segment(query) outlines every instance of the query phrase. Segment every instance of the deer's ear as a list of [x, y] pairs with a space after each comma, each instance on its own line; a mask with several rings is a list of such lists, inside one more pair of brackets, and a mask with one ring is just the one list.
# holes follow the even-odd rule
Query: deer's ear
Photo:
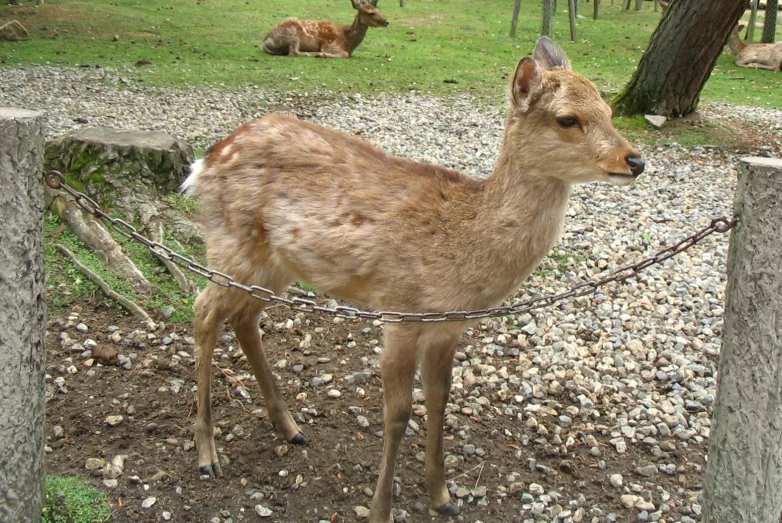
[[362, 0], [351, 0], [352, 5], [354, 9], [359, 9], [362, 2]]
[[533, 94], [540, 89], [542, 82], [541, 71], [536, 61], [529, 57], [525, 57], [519, 62], [511, 86], [511, 95], [513, 104], [516, 109], [522, 112], [526, 112], [529, 108], [530, 101]]
[[551, 70], [559, 68], [566, 69], [571, 69], [570, 63], [564, 51], [554, 42], [546, 36], [542, 36], [538, 41], [534, 53], [534, 57], [544, 70]]

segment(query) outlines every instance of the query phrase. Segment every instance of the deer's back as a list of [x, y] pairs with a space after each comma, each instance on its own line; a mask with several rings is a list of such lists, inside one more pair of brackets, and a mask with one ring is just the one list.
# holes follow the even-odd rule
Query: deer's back
[[[436, 287], [448, 287], [441, 292], [450, 295], [463, 275], [453, 260], [466, 254], [473, 241], [467, 232], [476, 212], [470, 206], [485, 184], [457, 171], [394, 157], [355, 137], [283, 115], [269, 115], [240, 128], [211, 151], [197, 182], [209, 244], [221, 246], [209, 256], [220, 256], [228, 241], [246, 245], [249, 257], [261, 242], [272, 256], [301, 278], [326, 292], [384, 308], [399, 306], [400, 297], [426, 293], [439, 304]], [[438, 307], [432, 303], [417, 303], [423, 307]]]
[[742, 57], [750, 59], [767, 60], [782, 60], [782, 42], [776, 42], [778, 43], [756, 44], [748, 44], [742, 49], [741, 54]]
[[270, 31], [265, 39], [269, 47], [274, 47], [281, 54], [286, 54], [291, 39], [296, 38], [299, 42], [300, 50], [304, 52], [319, 52], [325, 47], [339, 46], [345, 43], [345, 26], [331, 22], [318, 20], [301, 20], [297, 18], [288, 18]]

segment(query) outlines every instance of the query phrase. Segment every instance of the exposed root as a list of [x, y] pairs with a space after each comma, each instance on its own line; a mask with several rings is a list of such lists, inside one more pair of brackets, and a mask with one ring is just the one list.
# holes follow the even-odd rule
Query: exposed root
[[57, 249], [68, 257], [77, 269], [100, 288], [106, 296], [115, 301], [135, 316], [154, 325], [154, 322], [144, 309], [134, 302], [116, 292], [99, 276], [80, 262], [74, 253], [61, 244], [56, 244]]
[[60, 194], [54, 193], [48, 208], [64, 221], [78, 238], [96, 254], [107, 266], [129, 281], [134, 290], [142, 294], [148, 294], [152, 289], [151, 284], [127, 255], [123, 251], [122, 246], [114, 240], [105, 227], [91, 215], [80, 208], [76, 202]]
[[[163, 258], [159, 258], [173, 277], [181, 289], [188, 294], [192, 294], [198, 291], [198, 287], [190, 281], [176, 264]], [[147, 229], [150, 239], [157, 243], [164, 244], [164, 232], [163, 225], [159, 220], [155, 219], [149, 222]]]

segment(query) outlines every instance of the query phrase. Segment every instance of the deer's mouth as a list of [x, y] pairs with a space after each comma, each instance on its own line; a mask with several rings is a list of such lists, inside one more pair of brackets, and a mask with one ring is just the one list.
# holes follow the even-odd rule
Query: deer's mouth
[[627, 173], [607, 173], [608, 175], [609, 182], [615, 185], [619, 186], [623, 186], [632, 184], [638, 175]]

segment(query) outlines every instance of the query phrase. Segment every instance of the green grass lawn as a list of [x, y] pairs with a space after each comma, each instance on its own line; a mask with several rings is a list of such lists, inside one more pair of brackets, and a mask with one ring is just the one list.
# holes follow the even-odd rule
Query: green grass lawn
[[[494, 96], [504, 94], [506, 80], [520, 58], [532, 51], [541, 26], [541, 1], [523, 0], [517, 38], [509, 38], [513, 0], [408, 0], [404, 8], [395, 0], [381, 0], [378, 7], [391, 23], [388, 28], [372, 29], [352, 58], [339, 60], [268, 56], [257, 47], [270, 28], [288, 16], [351, 23], [354, 13], [349, 0], [309, 0], [271, 2], [267, 0], [169, 0], [162, 2], [135, 0], [49, 0], [40, 8], [33, 7], [34, 0], [24, 0], [23, 7], [0, 6], [0, 23], [18, 18], [32, 34], [30, 42], [0, 43], [0, 61], [10, 66], [42, 63], [67, 66], [104, 66], [133, 68], [148, 85], [204, 84], [228, 88], [244, 85], [307, 92], [324, 88], [341, 92], [403, 92], [414, 89], [438, 95], [465, 93]], [[603, 0], [600, 19], [591, 20], [592, 4], [581, 1], [577, 43], [570, 43], [566, 3], [560, 0], [554, 28], [556, 40], [562, 44], [576, 68], [608, 92], [617, 91], [630, 78], [660, 17], [648, 1], [643, 12], [626, 11]], [[726, 49], [703, 92], [703, 100], [782, 108], [782, 74], [736, 67]]]
[[97, 489], [76, 478], [65, 478], [54, 476], [46, 476], [46, 505], [43, 510], [41, 523], [97, 523], [106, 521], [111, 514], [111, 510], [107, 496]]

